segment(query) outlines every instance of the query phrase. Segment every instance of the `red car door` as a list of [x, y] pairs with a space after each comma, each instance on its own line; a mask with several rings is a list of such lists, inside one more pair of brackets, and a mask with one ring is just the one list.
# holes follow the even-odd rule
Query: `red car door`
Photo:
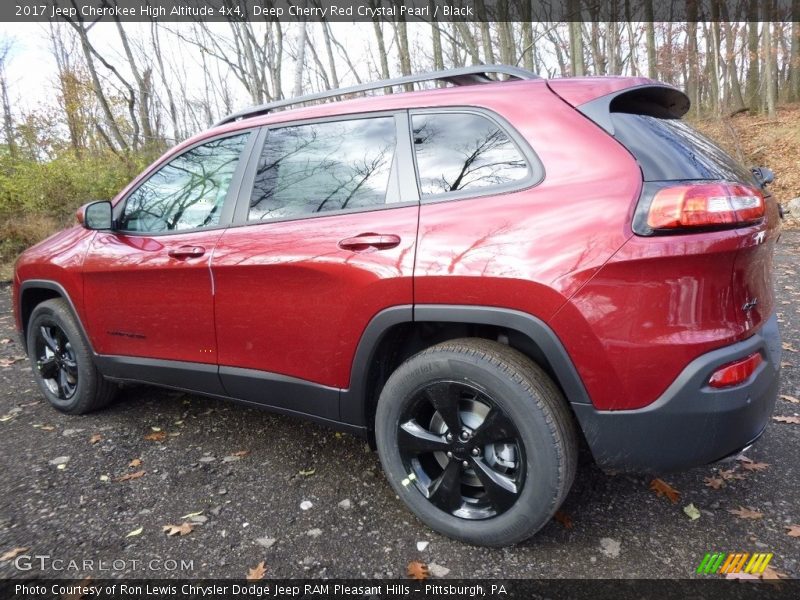
[[211, 264], [216, 286], [215, 306], [220, 377], [229, 396], [339, 421], [338, 389], [348, 387], [352, 360], [362, 332], [372, 318], [384, 308], [413, 303], [412, 279], [419, 207], [415, 191], [400, 183], [398, 163], [411, 157], [405, 134], [407, 119], [404, 114], [357, 117], [277, 126], [269, 129], [255, 171], [252, 192], [237, 208], [237, 221], [243, 225], [224, 231]]
[[[108, 374], [136, 379], [146, 367], [148, 381], [221, 393], [216, 369], [217, 353], [213, 318], [213, 289], [209, 266], [212, 253], [232, 213], [237, 186], [231, 183], [241, 178], [240, 157], [248, 144], [249, 132], [197, 144], [165, 162], [130, 192], [115, 208], [116, 230], [97, 232], [87, 255], [83, 267], [85, 307], [92, 344]], [[196, 371], [196, 376], [186, 376], [188, 371]]]

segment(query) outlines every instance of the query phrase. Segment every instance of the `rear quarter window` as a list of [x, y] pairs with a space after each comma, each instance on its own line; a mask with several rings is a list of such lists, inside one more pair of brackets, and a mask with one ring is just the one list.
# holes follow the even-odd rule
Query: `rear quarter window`
[[753, 174], [710, 140], [679, 119], [666, 119], [645, 115], [615, 112], [611, 114], [614, 130], [614, 137], [624, 145], [638, 161], [646, 181], [701, 180], [723, 180], [754, 184]]

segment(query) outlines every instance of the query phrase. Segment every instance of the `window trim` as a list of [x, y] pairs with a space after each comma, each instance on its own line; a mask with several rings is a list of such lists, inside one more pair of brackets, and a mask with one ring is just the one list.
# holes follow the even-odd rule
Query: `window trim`
[[[403, 175], [410, 172], [413, 167], [410, 162], [408, 130], [407, 113], [406, 109], [399, 109], [336, 115], [280, 122], [263, 126], [258, 145], [253, 150], [243, 184], [238, 197], [231, 226], [237, 227], [296, 221], [359, 213], [379, 211], [418, 205], [419, 199], [416, 185]], [[348, 121], [383, 117], [393, 118], [395, 125], [396, 147], [389, 178], [389, 187], [387, 191], [387, 200], [384, 204], [367, 207], [360, 207], [256, 220], [248, 220], [251, 196], [255, 181], [256, 170], [264, 145], [269, 141], [269, 131], [290, 127], [341, 121]], [[398, 200], [393, 202], [388, 200], [390, 193], [396, 193]], [[395, 181], [395, 191], [390, 189]]]
[[223, 202], [219, 220], [216, 224], [205, 227], [199, 227], [158, 232], [137, 231], [118, 228], [113, 229], [114, 233], [127, 236], [150, 237], [157, 237], [219, 230], [227, 228], [232, 222], [236, 200], [240, 192], [246, 167], [249, 162], [256, 140], [259, 136], [259, 128], [252, 127], [235, 131], [231, 131], [201, 139], [181, 151], [167, 156], [155, 163], [145, 172], [146, 176], [131, 189], [113, 206], [112, 213], [113, 223], [118, 223], [131, 196], [135, 193], [156, 174], [174, 160], [199, 147], [218, 140], [235, 137], [248, 133], [248, 138], [240, 153], [237, 164]]
[[[545, 177], [545, 170], [541, 161], [526, 139], [503, 117], [494, 111], [483, 107], [465, 106], [450, 106], [413, 109], [408, 109], [408, 137], [412, 151], [414, 180], [416, 184], [421, 204], [426, 204], [469, 199], [517, 192], [534, 187], [541, 183]], [[421, 184], [416, 152], [413, 146], [413, 117], [418, 114], [473, 114], [487, 119], [498, 127], [511, 141], [527, 164], [528, 170], [527, 176], [517, 181], [496, 185], [491, 185], [471, 190], [460, 190], [424, 195], [421, 190]]]

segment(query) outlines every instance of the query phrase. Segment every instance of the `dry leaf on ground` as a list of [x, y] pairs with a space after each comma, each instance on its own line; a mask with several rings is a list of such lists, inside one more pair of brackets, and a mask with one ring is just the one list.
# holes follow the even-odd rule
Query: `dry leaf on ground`
[[151, 433], [144, 436], [145, 441], [155, 441], [160, 442], [166, 440], [166, 433], [162, 431], [156, 431]]
[[246, 580], [251, 581], [262, 580], [266, 573], [265, 561], [261, 561], [258, 565], [248, 570], [246, 577]]
[[740, 505], [739, 509], [729, 509], [728, 512], [737, 516], [742, 519], [758, 519], [763, 518], [764, 514], [751, 508], [746, 508]]
[[706, 486], [715, 489], [720, 489], [725, 484], [724, 480], [720, 477], [705, 477], [704, 480]]
[[780, 394], [780, 399], [791, 403], [800, 404], [800, 399], [797, 398], [797, 397], [786, 394], [782, 394], [781, 396]]
[[664, 481], [657, 478], [651, 481], [649, 489], [655, 492], [659, 497], [663, 496], [669, 499], [674, 505], [679, 501], [680, 493]]
[[89, 442], [91, 444], [96, 444], [102, 441], [103, 437], [101, 434], [97, 433], [95, 434], [94, 434], [90, 437]]
[[741, 464], [742, 468], [749, 471], [760, 471], [765, 469], [771, 466], [767, 463], [756, 462], [750, 461], [743, 461]]
[[786, 416], [781, 415], [777, 416], [773, 416], [772, 419], [778, 422], [786, 423], [791, 424], [800, 424], [800, 417], [796, 416]]
[[192, 532], [194, 527], [190, 522], [184, 522], [179, 525], [173, 525], [169, 524], [162, 527], [162, 531], [166, 533], [169, 536], [174, 536], [178, 535], [183, 536], [187, 535]]
[[136, 459], [131, 460], [129, 464], [128, 465], [129, 467], [134, 468], [141, 466], [142, 462], [140, 458], [134, 458]]
[[411, 561], [407, 567], [407, 573], [410, 578], [417, 580], [423, 580], [429, 578], [429, 573], [427, 565], [419, 561]]
[[800, 537], [800, 525], [795, 524], [791, 524], [793, 525], [786, 526], [787, 531], [787, 535], [791, 537]]
[[117, 482], [121, 482], [138, 479], [144, 476], [146, 472], [143, 470], [135, 472], [126, 474], [121, 476], [116, 479]]
[[14, 558], [20, 554], [27, 551], [30, 548], [26, 547], [16, 547], [6, 552], [0, 557], [0, 561], [4, 561], [9, 560]]
[[570, 515], [563, 511], [559, 510], [554, 514], [553, 519], [559, 523], [567, 529], [573, 529], [574, 525], [573, 521]]

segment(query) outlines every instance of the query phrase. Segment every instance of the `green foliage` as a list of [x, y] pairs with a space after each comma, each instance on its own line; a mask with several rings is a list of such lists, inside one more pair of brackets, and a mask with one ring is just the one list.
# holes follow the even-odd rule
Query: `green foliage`
[[120, 157], [111, 152], [105, 154], [76, 157], [73, 152], [65, 152], [51, 160], [34, 160], [29, 158], [13, 157], [4, 148], [0, 148], [0, 263], [8, 264], [20, 251], [63, 227], [73, 223], [75, 210], [84, 203], [94, 200], [111, 199], [152, 161], [153, 156], [135, 155]]

